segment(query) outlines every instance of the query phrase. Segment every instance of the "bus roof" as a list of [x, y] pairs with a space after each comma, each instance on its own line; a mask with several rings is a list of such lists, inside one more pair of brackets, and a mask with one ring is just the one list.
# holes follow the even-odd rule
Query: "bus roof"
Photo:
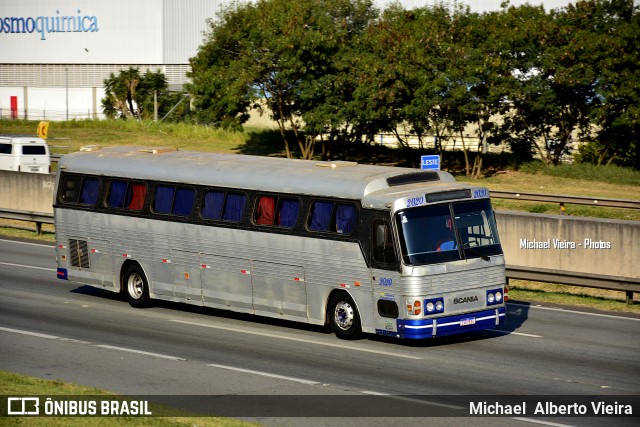
[[358, 164], [354, 162], [328, 161], [315, 161], [244, 155], [186, 151], [181, 151], [171, 148], [161, 148], [119, 146], [103, 148], [94, 147], [88, 151], [82, 151], [65, 155], [59, 160], [59, 168], [67, 172], [80, 173], [211, 186], [323, 196], [362, 200], [363, 207], [384, 208], [397, 199], [411, 194], [436, 192], [454, 188], [470, 188], [470, 185], [458, 184], [452, 175], [443, 171], [423, 171], [416, 169]]

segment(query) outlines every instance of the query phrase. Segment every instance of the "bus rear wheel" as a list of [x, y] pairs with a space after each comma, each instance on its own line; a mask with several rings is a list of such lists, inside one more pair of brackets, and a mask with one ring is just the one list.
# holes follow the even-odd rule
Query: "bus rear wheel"
[[150, 303], [148, 281], [143, 271], [140, 266], [136, 264], [132, 264], [127, 269], [124, 275], [124, 287], [127, 299], [127, 300], [132, 307], [138, 308], [147, 307]]
[[361, 334], [361, 327], [359, 314], [355, 304], [352, 299], [348, 294], [342, 292], [333, 295], [329, 302], [328, 307], [329, 321], [333, 331], [337, 337], [341, 339], [352, 340], [358, 338]]

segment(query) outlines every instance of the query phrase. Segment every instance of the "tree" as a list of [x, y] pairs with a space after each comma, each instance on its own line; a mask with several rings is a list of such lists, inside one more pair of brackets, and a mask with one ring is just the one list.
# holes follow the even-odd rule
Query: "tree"
[[220, 13], [217, 20], [209, 22], [210, 28], [205, 41], [191, 61], [192, 66], [190, 92], [194, 95], [200, 118], [222, 127], [238, 129], [248, 118], [248, 108], [265, 106], [279, 127], [288, 158], [292, 155], [287, 129], [291, 129], [303, 158], [311, 158], [318, 136], [333, 117], [329, 108], [333, 95], [328, 89], [336, 84], [334, 60], [338, 52], [365, 28], [373, 13], [370, 0], [326, 0], [311, 2], [300, 2], [293, 0], [263, 0], [255, 3], [240, 4], [234, 3]]
[[602, 71], [597, 82], [599, 95], [603, 101], [594, 114], [594, 120], [598, 127], [597, 135], [592, 145], [596, 147], [595, 163], [599, 164], [612, 162], [617, 158], [618, 163], [640, 169], [640, 70], [637, 66], [640, 62], [640, 15], [632, 0], [616, 0], [596, 3], [602, 24], [598, 27], [602, 33], [602, 49], [610, 54], [599, 57], [598, 69]]
[[164, 74], [159, 71], [155, 72], [147, 71], [142, 77], [137, 68], [131, 67], [126, 70], [121, 70], [117, 76], [112, 72], [109, 78], [104, 80], [106, 98], [102, 98], [102, 105], [105, 115], [110, 118], [127, 118], [150, 119], [154, 117], [154, 93], [157, 94], [158, 101], [161, 105], [171, 97], [167, 91], [168, 85]]

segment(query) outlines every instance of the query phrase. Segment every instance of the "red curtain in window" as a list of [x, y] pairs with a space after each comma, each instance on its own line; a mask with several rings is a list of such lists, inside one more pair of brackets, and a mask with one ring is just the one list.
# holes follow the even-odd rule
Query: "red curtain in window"
[[265, 225], [272, 225], [274, 221], [275, 201], [273, 197], [261, 197], [259, 201], [257, 211], [256, 224]]
[[131, 184], [132, 197], [131, 201], [127, 207], [127, 209], [132, 210], [139, 210], [143, 209], [146, 192], [146, 186], [143, 184]]

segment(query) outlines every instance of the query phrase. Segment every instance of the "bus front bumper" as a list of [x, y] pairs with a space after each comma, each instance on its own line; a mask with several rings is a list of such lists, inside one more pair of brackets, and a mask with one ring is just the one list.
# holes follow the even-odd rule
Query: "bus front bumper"
[[401, 338], [414, 339], [424, 339], [483, 330], [498, 326], [504, 324], [506, 317], [506, 307], [499, 307], [491, 309], [459, 315], [425, 319], [397, 319], [397, 332], [386, 331], [382, 330], [376, 330], [377, 334], [396, 336]]

